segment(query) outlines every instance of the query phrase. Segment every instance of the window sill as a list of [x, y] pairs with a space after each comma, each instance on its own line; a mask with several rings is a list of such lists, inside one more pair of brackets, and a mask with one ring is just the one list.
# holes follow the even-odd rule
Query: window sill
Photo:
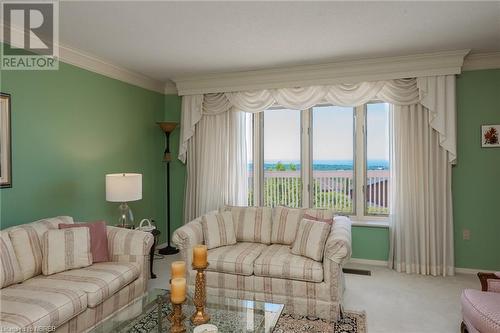
[[351, 220], [352, 222], [352, 226], [359, 227], [366, 227], [385, 228], [389, 228], [389, 221], [385, 220]]

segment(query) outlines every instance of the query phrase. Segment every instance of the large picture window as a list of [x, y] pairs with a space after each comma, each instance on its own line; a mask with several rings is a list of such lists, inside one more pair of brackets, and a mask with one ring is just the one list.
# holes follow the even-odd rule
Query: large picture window
[[389, 163], [390, 133], [389, 111], [390, 105], [386, 103], [371, 102], [357, 107], [341, 107], [330, 105], [318, 105], [306, 110], [294, 110], [279, 108], [273, 108], [247, 118], [252, 125], [252, 137], [246, 141], [253, 147], [248, 149], [249, 173], [249, 205], [329, 208], [340, 214], [350, 215], [355, 219], [375, 219], [383, 217], [389, 213], [389, 177], [390, 167]]

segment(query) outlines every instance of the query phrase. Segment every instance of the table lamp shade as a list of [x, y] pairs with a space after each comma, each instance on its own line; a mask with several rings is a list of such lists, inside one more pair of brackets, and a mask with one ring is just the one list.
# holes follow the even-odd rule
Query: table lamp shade
[[128, 202], [140, 200], [142, 199], [142, 174], [126, 173], [122, 173], [118, 174], [110, 174], [106, 175], [106, 200], [110, 202]]

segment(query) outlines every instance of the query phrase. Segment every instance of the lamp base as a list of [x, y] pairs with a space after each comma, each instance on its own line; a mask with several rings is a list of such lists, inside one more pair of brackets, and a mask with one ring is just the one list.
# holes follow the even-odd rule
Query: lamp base
[[179, 249], [176, 248], [169, 245], [167, 246], [158, 250], [159, 254], [166, 255], [171, 255], [179, 253]]

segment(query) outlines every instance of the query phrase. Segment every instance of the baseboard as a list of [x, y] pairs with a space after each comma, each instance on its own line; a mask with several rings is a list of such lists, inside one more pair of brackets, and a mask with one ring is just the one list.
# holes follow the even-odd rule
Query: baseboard
[[[376, 266], [387, 266], [388, 262], [387, 261], [377, 260], [364, 259], [358, 258], [351, 258], [347, 263], [362, 264]], [[455, 273], [464, 274], [477, 274], [478, 272], [491, 273], [495, 273], [499, 271], [481, 269], [479, 268], [464, 268], [456, 267], [455, 269]]]
[[490, 270], [486, 270], [478, 268], [462, 268], [456, 267], [455, 270], [456, 273], [467, 274], [477, 274], [478, 272], [491, 273], [495, 273], [499, 271]]
[[378, 260], [374, 260], [357, 258], [352, 258], [347, 262], [350, 263], [363, 264], [377, 266], [387, 266], [387, 261]]

